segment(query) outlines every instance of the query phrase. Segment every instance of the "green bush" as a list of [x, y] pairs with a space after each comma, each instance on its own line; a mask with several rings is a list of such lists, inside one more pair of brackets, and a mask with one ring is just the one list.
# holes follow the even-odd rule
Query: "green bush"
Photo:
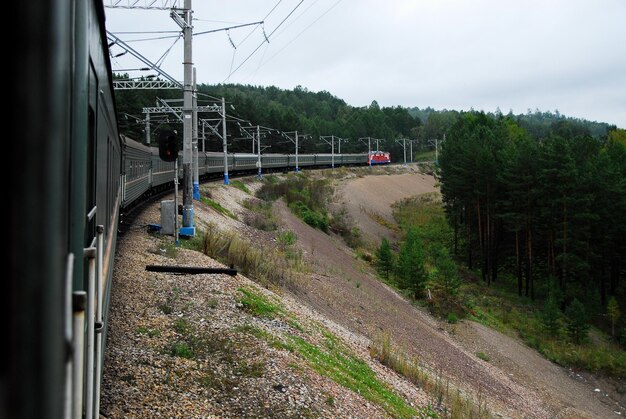
[[329, 222], [326, 215], [312, 210], [301, 201], [297, 201], [292, 204], [290, 204], [290, 208], [307, 224], [313, 227], [321, 230], [328, 233]]

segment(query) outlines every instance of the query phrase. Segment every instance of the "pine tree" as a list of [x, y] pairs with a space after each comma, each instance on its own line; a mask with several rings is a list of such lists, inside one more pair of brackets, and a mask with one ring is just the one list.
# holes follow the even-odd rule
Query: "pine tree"
[[376, 266], [379, 273], [385, 277], [385, 279], [389, 279], [389, 276], [394, 267], [394, 261], [392, 252], [388, 240], [384, 237], [379, 247], [376, 252]]
[[558, 336], [561, 329], [561, 326], [559, 320], [560, 316], [560, 312], [558, 304], [556, 299], [551, 292], [550, 295], [544, 304], [542, 315], [542, 322], [547, 331], [553, 336]]
[[431, 279], [436, 288], [442, 292], [443, 292], [446, 297], [453, 297], [457, 295], [461, 284], [458, 276], [456, 264], [455, 263], [450, 256], [446, 248], [442, 246], [434, 246], [431, 250], [435, 268], [431, 275]]
[[587, 323], [587, 315], [583, 304], [578, 299], [574, 299], [565, 311], [568, 318], [568, 322], [567, 326], [568, 332], [573, 342], [577, 344], [583, 343], [587, 339], [587, 335], [589, 326]]
[[615, 324], [616, 322], [619, 318], [621, 314], [618, 303], [617, 302], [614, 296], [610, 298], [610, 299], [607, 306], [607, 314], [611, 320], [612, 330], [612, 336], [615, 337]]
[[410, 228], [407, 233], [404, 241], [399, 252], [396, 268], [400, 286], [413, 292], [414, 296], [417, 298], [421, 292], [424, 284], [427, 278], [427, 273], [424, 264], [424, 258], [423, 245], [415, 228]]

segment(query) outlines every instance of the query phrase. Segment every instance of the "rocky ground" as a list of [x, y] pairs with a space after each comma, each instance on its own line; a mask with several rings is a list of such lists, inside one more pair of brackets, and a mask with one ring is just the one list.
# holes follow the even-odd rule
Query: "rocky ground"
[[[293, 231], [309, 269], [286, 288], [271, 287], [271, 291], [242, 276], [206, 275], [185, 276], [145, 272], [145, 264], [222, 266], [217, 262], [194, 250], [175, 249], [170, 238], [149, 234], [143, 226], [159, 222], [158, 204], [149, 205], [119, 242], [112, 293], [101, 410], [105, 417], [372, 417], [407, 416], [408, 411], [395, 409], [337, 373], [345, 359], [358, 361], [358, 365], [373, 372], [376, 381], [410, 409], [426, 406], [442, 409], [434, 395], [413, 384], [370, 357], [369, 345], [383, 334], [409, 354], [418, 358], [431, 375], [487, 404], [491, 414], [507, 417], [615, 417], [626, 412], [608, 392], [595, 391], [598, 385], [552, 364], [514, 339], [469, 321], [458, 326], [445, 325], [410, 303], [376, 279], [369, 266], [353, 255], [340, 239], [303, 224], [280, 202], [274, 205], [283, 230]], [[352, 218], [372, 241], [393, 233], [379, 217], [390, 221], [390, 204], [405, 197], [435, 190], [435, 181], [412, 166], [396, 173], [378, 169], [379, 176], [363, 176], [363, 171], [343, 173], [336, 205], [344, 205]], [[241, 204], [252, 195], [232, 187], [205, 185], [202, 190], [234, 214], [231, 218], [200, 202], [195, 207], [197, 227], [230, 229], [263, 247], [275, 246], [274, 234], [257, 230], [242, 223], [247, 211]], [[245, 298], [254, 295], [272, 309], [262, 315]], [[490, 363], [477, 358], [478, 351], [490, 354]], [[260, 183], [250, 182], [252, 192]]]

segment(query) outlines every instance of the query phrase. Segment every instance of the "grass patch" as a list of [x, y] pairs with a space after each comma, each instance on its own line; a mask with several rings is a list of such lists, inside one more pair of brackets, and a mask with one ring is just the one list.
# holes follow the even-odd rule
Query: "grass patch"
[[187, 319], [183, 318], [178, 318], [180, 319], [177, 319], [174, 325], [174, 330], [181, 335], [185, 336], [189, 336], [192, 332], [192, 328], [190, 323], [189, 323]]
[[[443, 410], [445, 417], [456, 418], [488, 418], [492, 417], [480, 395], [477, 401], [467, 395], [463, 395], [459, 389], [451, 389], [450, 383], [439, 374], [433, 375], [421, 366], [419, 358], [408, 356], [405, 352], [394, 346], [391, 342], [389, 335], [384, 334], [370, 344], [370, 356], [407, 378], [408, 380], [422, 388], [437, 400], [438, 408]], [[430, 406], [420, 408], [420, 413], [426, 417], [438, 417], [434, 409]]]
[[280, 182], [265, 181], [261, 187], [257, 192], [257, 197], [267, 201], [271, 201], [283, 197], [291, 210], [306, 223], [328, 233], [329, 221], [327, 213], [327, 205], [331, 198], [333, 190], [328, 179], [318, 179], [302, 174], [297, 175], [290, 175], [284, 181]]
[[239, 326], [234, 329], [237, 332], [247, 334], [253, 336], [258, 339], [266, 342], [273, 348], [277, 349], [290, 350], [292, 349], [291, 345], [286, 344], [282, 340], [268, 332], [256, 326], [248, 324], [244, 324], [246, 325]]
[[172, 313], [173, 312], [173, 308], [171, 304], [168, 302], [163, 302], [159, 304], [158, 307], [162, 313], [168, 315]]
[[242, 182], [239, 180], [235, 180], [230, 182], [230, 185], [246, 193], [251, 194], [251, 192], [249, 188]]
[[240, 291], [243, 295], [239, 301], [243, 306], [245, 310], [254, 315], [262, 317], [273, 318], [280, 314], [284, 314], [284, 310], [278, 304], [274, 304], [261, 294], [254, 293], [251, 289], [239, 288], [238, 291]]
[[278, 227], [278, 223], [272, 211], [272, 202], [255, 199], [248, 199], [242, 202], [242, 205], [251, 212], [245, 214], [244, 218], [244, 222], [248, 225], [256, 229], [266, 231], [275, 231]]
[[488, 362], [490, 361], [490, 357], [486, 354], [483, 352], [477, 352], [476, 355], [478, 358], [484, 361]]
[[366, 399], [380, 406], [393, 417], [413, 417], [417, 416], [417, 411], [385, 384], [378, 379], [374, 371], [363, 361], [350, 354], [346, 347], [340, 344], [337, 339], [326, 339], [323, 347], [314, 345], [297, 336], [289, 335], [288, 338], [294, 351], [304, 358], [313, 369], [320, 374], [327, 377], [360, 395]]
[[[287, 333], [280, 336], [276, 336], [254, 325], [247, 324], [236, 327], [235, 331], [253, 336], [268, 343], [271, 347], [292, 352], [300, 356], [311, 369], [364, 397], [371, 402], [380, 406], [393, 417], [418, 417], [418, 411], [413, 408], [400, 396], [395, 393], [389, 386], [378, 379], [375, 372], [362, 360], [357, 358], [339, 338], [324, 328], [320, 327], [319, 343], [314, 344], [297, 335]], [[289, 324], [298, 330], [303, 329], [295, 320], [290, 318]], [[335, 402], [335, 398], [328, 398], [327, 403], [332, 406]], [[289, 365], [293, 369], [301, 370], [301, 365]], [[273, 305], [265, 301], [261, 305]], [[263, 309], [274, 313], [275, 309]]]
[[202, 252], [207, 255], [226, 264], [235, 266], [240, 272], [264, 285], [276, 284], [281, 286], [288, 285], [293, 279], [297, 271], [303, 271], [305, 267], [301, 257], [294, 255], [287, 257], [286, 252], [278, 248], [273, 248], [269, 246], [258, 246], [232, 232], [223, 232], [212, 224], [202, 235]]
[[[471, 319], [490, 327], [510, 336], [521, 338], [525, 344], [535, 349], [549, 360], [565, 367], [573, 367], [592, 372], [599, 372], [619, 378], [626, 378], [626, 352], [616, 344], [602, 338], [602, 333], [592, 328], [591, 333], [597, 333], [598, 339], [578, 345], [571, 342], [562, 328], [556, 333], [548, 332], [542, 320], [542, 311], [540, 305], [510, 292], [506, 283], [499, 283], [488, 287], [479, 282], [465, 282], [461, 288], [461, 294], [465, 295], [467, 303], [470, 307]], [[508, 280], [503, 277], [502, 282]]]
[[170, 347], [170, 355], [183, 358], [190, 359], [194, 358], [194, 354], [190, 346], [185, 342], [178, 341], [180, 342], [174, 342]]
[[202, 249], [202, 240], [200, 235], [196, 234], [195, 236], [187, 238], [186, 240], [182, 240], [180, 241], [180, 245], [182, 248], [191, 250], [196, 251], [201, 251]]
[[297, 237], [295, 233], [289, 230], [286, 230], [278, 234], [277, 239], [280, 244], [286, 247], [287, 246], [291, 246], [295, 244], [297, 240]]
[[200, 201], [208, 205], [220, 213], [231, 218], [236, 219], [237, 219], [236, 215], [226, 208], [224, 207], [218, 202], [212, 199], [205, 196], [201, 196]]

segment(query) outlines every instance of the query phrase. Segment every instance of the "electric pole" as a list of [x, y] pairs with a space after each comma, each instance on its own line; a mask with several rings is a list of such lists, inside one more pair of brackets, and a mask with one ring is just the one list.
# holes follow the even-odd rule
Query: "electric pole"
[[146, 138], [146, 142], [149, 146], [151, 141], [150, 134], [151, 136], [150, 129], [150, 114], [147, 114], [146, 117], [145, 121], [146, 125], [145, 128]]
[[197, 101], [196, 78], [196, 68], [193, 66], [193, 85], [192, 108], [192, 139], [193, 161], [193, 199], [200, 200], [199, 183], [198, 153], [198, 122]]
[[[402, 139], [398, 139], [397, 138], [396, 143], [401, 144], [403, 145], [404, 157], [404, 164], [405, 168], [407, 166], [406, 155], [406, 139], [404, 138]], [[402, 141], [402, 143], [399, 142]]]
[[205, 151], [205, 143], [206, 139], [205, 132], [205, 126], [203, 122], [202, 127], [202, 137], [203, 141], [202, 145], [203, 145], [202, 150], [203, 154]]
[[364, 140], [367, 139], [368, 149], [368, 164], [371, 168], [371, 137], [362, 137], [358, 139], [358, 140], [364, 143]]
[[[334, 143], [335, 137], [336, 136], [333, 135], [329, 136], [322, 136], [318, 137], [327, 143], [327, 144], [331, 145], [331, 165], [333, 169], [335, 168], [335, 164], [334, 157], [335, 156], [334, 149]], [[329, 137], [332, 139], [329, 143], [328, 139]], [[342, 139], [338, 138], [339, 142], [340, 141]]]
[[262, 179], [261, 155], [261, 150], [260, 131], [260, 127], [258, 124], [257, 127], [256, 135], [257, 141], [257, 150], [258, 150], [257, 154], [257, 158], [258, 178], [259, 180]]
[[348, 141], [348, 139], [338, 138], [338, 154], [342, 155], [341, 154], [341, 143], [344, 142], [344, 143]]
[[[295, 144], [295, 172], [298, 173], [299, 171], [298, 159], [299, 139], [298, 131], [294, 131], [294, 138], [290, 137], [288, 133], [282, 133], [282, 135]], [[304, 138], [307, 135], [303, 135]]]
[[222, 97], [222, 138], [223, 142], [224, 164], [224, 184], [229, 185], [228, 163], [227, 146], [227, 137], [226, 118], [226, 114], [225, 99], [226, 98]]
[[[183, 109], [183, 225], [181, 229], [181, 233], [187, 236], [195, 236], [193, 201], [192, 198], [192, 175], [191, 171], [192, 157], [192, 139], [193, 109], [192, 98], [193, 94], [192, 79], [192, 0], [184, 0], [184, 9], [172, 10], [171, 17], [178, 23], [182, 30], [184, 42], [184, 54]], [[183, 19], [179, 15], [182, 11]]]

